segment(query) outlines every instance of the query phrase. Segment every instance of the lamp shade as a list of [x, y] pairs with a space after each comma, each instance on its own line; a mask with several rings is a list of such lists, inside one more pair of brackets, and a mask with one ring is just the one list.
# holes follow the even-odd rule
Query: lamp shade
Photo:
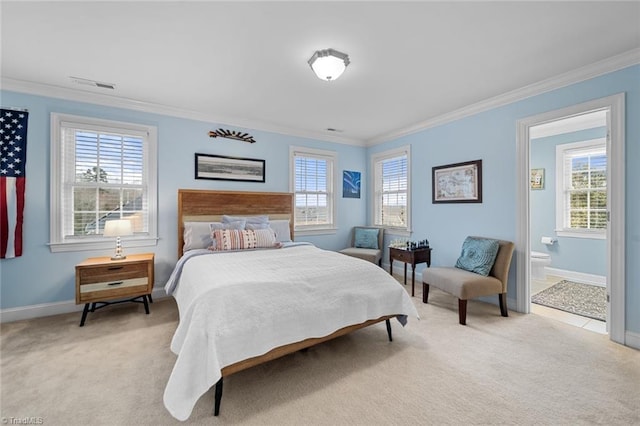
[[350, 62], [347, 54], [331, 49], [326, 49], [324, 50], [316, 51], [308, 62], [310, 66], [318, 78], [327, 81], [332, 81], [337, 79], [343, 73]]
[[131, 223], [129, 220], [110, 220], [105, 222], [105, 226], [103, 235], [106, 237], [118, 237], [125, 236], [133, 234]]

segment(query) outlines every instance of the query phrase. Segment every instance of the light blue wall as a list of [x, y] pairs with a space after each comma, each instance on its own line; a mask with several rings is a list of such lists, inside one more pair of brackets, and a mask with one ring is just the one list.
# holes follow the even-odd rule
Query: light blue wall
[[[412, 155], [411, 182], [413, 239], [418, 240], [427, 237], [432, 245], [432, 265], [452, 265], [458, 257], [463, 240], [467, 235], [483, 235], [515, 241], [517, 217], [516, 182], [517, 178], [516, 137], [517, 120], [624, 92], [626, 93], [626, 156], [626, 282], [625, 286], [626, 306], [626, 330], [640, 333], [640, 220], [640, 198], [638, 194], [640, 177], [640, 122], [640, 65], [627, 68], [480, 113], [369, 148], [367, 156], [405, 144], [411, 145]], [[431, 167], [478, 159], [483, 159], [483, 204], [431, 204]], [[510, 272], [507, 298], [516, 300], [515, 259]], [[368, 217], [373, 217], [369, 206]]]
[[[364, 148], [247, 129], [238, 129], [249, 133], [258, 141], [253, 144], [221, 138], [212, 139], [207, 135], [210, 130], [228, 126], [71, 101], [4, 91], [0, 92], [3, 107], [26, 107], [30, 111], [28, 137], [26, 203], [24, 215], [24, 252], [22, 257], [0, 260], [1, 309], [75, 300], [74, 266], [87, 257], [112, 255], [108, 250], [83, 252], [51, 253], [48, 247], [49, 235], [50, 113], [55, 112], [152, 125], [158, 127], [158, 209], [159, 242], [157, 246], [127, 249], [129, 253], [154, 251], [156, 256], [156, 287], [163, 286], [177, 260], [177, 189], [182, 188], [289, 192], [289, 145], [300, 146], [336, 151], [338, 158], [337, 175], [342, 176], [342, 170], [364, 171], [366, 159]], [[201, 180], [194, 180], [194, 156], [195, 152], [266, 159], [266, 183]], [[331, 249], [345, 248], [351, 227], [366, 222], [366, 196], [360, 199], [342, 199], [340, 179], [337, 208], [338, 228], [337, 234], [295, 238], [300, 241], [310, 241], [322, 248]], [[366, 191], [366, 179], [362, 189]]]
[[[412, 149], [412, 207], [413, 239], [429, 238], [433, 249], [433, 265], [450, 265], [457, 259], [462, 242], [467, 235], [483, 235], [515, 241], [516, 231], [516, 121], [523, 118], [623, 92], [626, 98], [626, 331], [640, 332], [640, 227], [640, 198], [637, 193], [640, 182], [640, 169], [636, 166], [640, 157], [640, 65], [631, 67], [500, 107], [366, 149], [246, 129], [259, 142], [250, 145], [228, 140], [210, 140], [207, 132], [222, 125], [9, 92], [2, 92], [2, 105], [25, 107], [30, 110], [28, 159], [27, 205], [25, 212], [25, 253], [21, 258], [0, 260], [2, 308], [16, 307], [74, 299], [74, 265], [88, 256], [109, 255], [108, 251], [81, 253], [51, 253], [47, 247], [49, 232], [49, 113], [57, 112], [157, 125], [159, 133], [159, 244], [154, 248], [157, 258], [157, 286], [163, 284], [176, 260], [176, 194], [178, 188], [198, 188], [277, 191], [288, 191], [288, 148], [291, 144], [338, 151], [338, 171], [349, 170], [363, 171], [363, 199], [338, 199], [338, 234], [305, 239], [325, 248], [338, 249], [347, 243], [349, 230], [354, 224], [366, 223], [371, 214], [368, 198], [369, 160], [373, 153], [410, 143]], [[431, 204], [431, 167], [475, 159], [483, 159], [483, 204]], [[194, 152], [215, 153], [267, 159], [267, 180], [265, 184], [193, 180], [193, 156]], [[509, 299], [516, 299], [515, 262], [510, 270]]]
[[[531, 223], [530, 234], [532, 250], [551, 254], [551, 267], [565, 270], [602, 276], [606, 276], [607, 271], [606, 250], [606, 240], [556, 236], [556, 146], [564, 144], [606, 137], [606, 127], [592, 129], [535, 139], [531, 139], [530, 154], [530, 160], [531, 168], [545, 168], [545, 179], [544, 188], [540, 190], [531, 190], [530, 195]], [[553, 245], [542, 244], [540, 238], [544, 236], [557, 238], [557, 243]]]

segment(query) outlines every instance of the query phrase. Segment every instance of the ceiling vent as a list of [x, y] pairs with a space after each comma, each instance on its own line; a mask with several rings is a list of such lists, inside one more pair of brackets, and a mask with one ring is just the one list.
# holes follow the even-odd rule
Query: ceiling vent
[[116, 85], [112, 83], [100, 82], [93, 80], [76, 77], [70, 77], [71, 81], [76, 84], [83, 85], [85, 85], [95, 87], [114, 90]]

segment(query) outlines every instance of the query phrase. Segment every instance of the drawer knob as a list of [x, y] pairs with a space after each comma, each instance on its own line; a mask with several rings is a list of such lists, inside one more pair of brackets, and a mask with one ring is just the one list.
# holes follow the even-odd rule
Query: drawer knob
[[115, 286], [123, 284], [123, 281], [117, 281], [119, 282], [114, 282], [107, 284], [110, 286]]
[[108, 267], [108, 270], [119, 270], [123, 268], [123, 266], [111, 266], [113, 267]]

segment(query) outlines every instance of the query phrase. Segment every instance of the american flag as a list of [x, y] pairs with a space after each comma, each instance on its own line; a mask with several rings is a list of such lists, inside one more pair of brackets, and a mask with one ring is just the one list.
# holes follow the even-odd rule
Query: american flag
[[0, 109], [0, 258], [12, 258], [22, 255], [23, 243], [22, 235], [25, 187], [25, 176], [28, 112], [5, 109]]

